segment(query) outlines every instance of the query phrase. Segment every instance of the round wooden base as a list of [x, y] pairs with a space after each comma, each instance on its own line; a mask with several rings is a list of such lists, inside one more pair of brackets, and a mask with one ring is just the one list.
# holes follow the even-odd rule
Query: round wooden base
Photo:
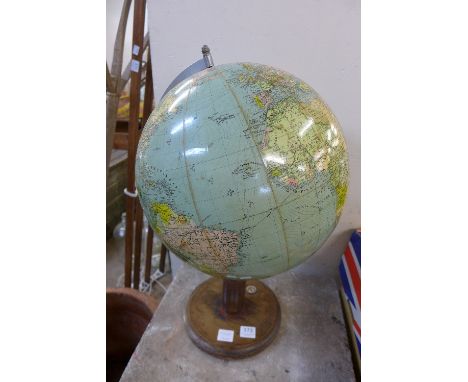
[[[242, 304], [238, 313], [227, 313], [223, 300], [223, 279], [211, 278], [198, 286], [193, 292], [187, 304], [184, 318], [189, 336], [196, 346], [208, 353], [220, 358], [237, 359], [251, 356], [261, 351], [271, 343], [277, 334], [280, 326], [281, 314], [279, 303], [272, 290], [263, 283], [257, 280], [248, 280], [245, 284], [246, 291]], [[235, 333], [232, 342], [218, 341], [218, 329], [231, 330]], [[255, 327], [255, 338], [244, 338], [240, 337], [241, 326]]]

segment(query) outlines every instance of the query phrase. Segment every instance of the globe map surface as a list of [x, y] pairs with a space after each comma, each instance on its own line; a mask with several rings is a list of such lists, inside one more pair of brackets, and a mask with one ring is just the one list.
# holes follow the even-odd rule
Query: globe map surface
[[283, 71], [267, 66], [249, 63], [237, 63], [216, 66], [196, 74], [171, 89], [148, 119], [138, 146], [136, 168], [136, 183], [142, 206], [150, 224], [166, 246], [177, 255], [202, 271], [216, 276], [239, 279], [268, 277], [294, 267], [314, 253], [324, 242], [336, 226], [346, 198], [348, 179], [348, 160], [344, 138], [335, 116], [314, 90], [301, 80]]

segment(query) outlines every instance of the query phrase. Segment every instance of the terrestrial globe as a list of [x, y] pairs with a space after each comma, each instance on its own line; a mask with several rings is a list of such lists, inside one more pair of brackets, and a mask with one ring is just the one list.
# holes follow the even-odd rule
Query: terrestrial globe
[[339, 123], [328, 106], [309, 85], [290, 74], [268, 66], [250, 63], [234, 63], [209, 68], [183, 81], [169, 91], [148, 119], [138, 146], [136, 166], [136, 180], [139, 197], [149, 223], [165, 245], [175, 254], [203, 272], [228, 279], [264, 278], [288, 270], [311, 256], [324, 242], [336, 226], [344, 205], [348, 184], [348, 160], [345, 142]]

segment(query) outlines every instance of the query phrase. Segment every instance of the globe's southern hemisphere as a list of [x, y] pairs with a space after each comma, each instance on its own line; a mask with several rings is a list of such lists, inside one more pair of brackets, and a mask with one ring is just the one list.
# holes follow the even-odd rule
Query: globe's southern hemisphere
[[314, 90], [301, 80], [283, 71], [259, 64], [238, 63], [217, 66], [198, 73], [177, 85], [167, 94], [148, 119], [138, 146], [136, 168], [136, 183], [142, 206], [152, 228], [171, 251], [202, 271], [217, 276], [239, 279], [267, 277], [292, 268], [313, 254], [324, 242], [335, 228], [344, 205], [348, 182], [348, 161], [344, 137], [335, 116]]

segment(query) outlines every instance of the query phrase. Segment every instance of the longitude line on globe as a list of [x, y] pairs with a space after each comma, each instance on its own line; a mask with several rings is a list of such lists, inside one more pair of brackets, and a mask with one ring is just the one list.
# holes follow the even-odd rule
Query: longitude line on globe
[[[241, 112], [244, 119], [250, 136], [255, 145], [256, 150], [260, 158], [260, 162], [261, 162], [264, 168], [266, 176], [266, 180], [269, 186], [276, 206], [278, 206], [278, 202], [273, 188], [271, 183], [268, 177], [268, 173], [266, 168], [259, 148], [255, 141], [253, 136], [251, 130], [247, 117], [244, 110], [241, 105], [237, 96], [227, 81], [223, 73], [221, 71], [220, 74], [224, 79], [225, 84], [226, 84], [228, 89], [234, 98]], [[288, 269], [290, 264], [288, 243], [283, 221], [279, 208], [276, 208], [280, 221], [284, 239], [286, 250], [287, 261]]]
[[211, 242], [209, 238], [206, 234], [202, 227], [202, 221], [200, 213], [196, 204], [195, 198], [194, 196], [193, 189], [189, 172], [188, 167], [185, 151], [186, 147], [185, 136], [186, 131], [185, 120], [187, 110], [187, 106], [194, 84], [193, 82], [190, 86], [187, 97], [185, 101], [184, 109], [184, 113], [182, 121], [183, 125], [182, 126], [182, 149], [184, 157], [185, 167], [189, 188], [194, 209], [197, 215], [198, 221], [201, 227], [201, 231], [207, 242], [210, 248], [217, 257], [220, 257], [220, 254], [216, 251]]

